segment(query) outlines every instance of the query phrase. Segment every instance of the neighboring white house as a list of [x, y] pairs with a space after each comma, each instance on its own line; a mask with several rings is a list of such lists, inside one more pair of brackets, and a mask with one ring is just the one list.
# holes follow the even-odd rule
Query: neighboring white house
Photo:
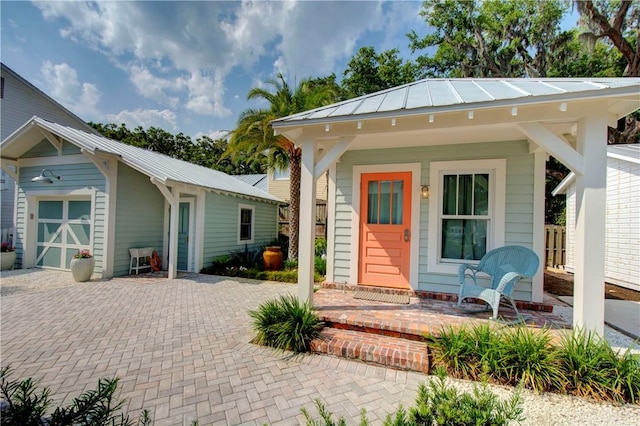
[[[2, 63], [1, 67], [0, 88], [0, 108], [1, 112], [0, 121], [0, 143], [32, 117], [36, 116], [94, 134], [99, 134], [85, 122]], [[1, 176], [0, 201], [0, 225], [1, 229], [14, 228], [15, 181], [3, 170]]]
[[0, 154], [3, 169], [17, 182], [15, 247], [18, 268], [37, 267], [68, 270], [72, 256], [80, 249], [90, 250], [96, 261], [96, 275], [102, 278], [129, 274], [131, 248], [152, 247], [158, 252], [172, 279], [178, 271], [198, 272], [211, 264], [214, 257], [248, 247], [252, 250], [277, 238], [277, 212], [280, 199], [224, 173], [39, 118], [34, 116], [0, 144]]
[[[605, 278], [607, 282], [635, 290], [640, 292], [640, 144], [607, 146], [606, 224], [605, 247]], [[566, 194], [566, 262], [565, 267], [567, 271], [574, 272], [575, 247], [576, 196], [575, 173], [571, 173], [553, 190], [553, 195]]]
[[[329, 169], [327, 260], [327, 279], [333, 282], [451, 293], [459, 291], [458, 264], [477, 261], [487, 250], [510, 244], [526, 246], [544, 258], [545, 164], [551, 154], [575, 173], [581, 207], [575, 224], [576, 249], [574, 325], [602, 333], [604, 329], [604, 261], [606, 157], [607, 127], [640, 107], [640, 78], [586, 79], [426, 79], [275, 120], [273, 129], [302, 148], [299, 266], [299, 299], [313, 299], [316, 180]], [[541, 302], [543, 295], [543, 274], [541, 270], [532, 280], [520, 283], [514, 296], [521, 300]]]

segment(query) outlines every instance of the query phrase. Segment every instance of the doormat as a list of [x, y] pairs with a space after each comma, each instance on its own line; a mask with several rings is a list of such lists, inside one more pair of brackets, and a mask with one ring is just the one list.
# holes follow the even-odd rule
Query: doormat
[[410, 299], [409, 295], [405, 294], [389, 294], [359, 290], [355, 292], [354, 297], [355, 299], [359, 299], [380, 302], [398, 304], [410, 304]]

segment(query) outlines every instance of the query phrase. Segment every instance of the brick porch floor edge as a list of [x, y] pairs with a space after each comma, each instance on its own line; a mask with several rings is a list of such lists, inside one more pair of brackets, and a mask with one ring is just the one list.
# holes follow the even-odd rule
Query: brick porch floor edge
[[[425, 336], [429, 335], [436, 336], [446, 327], [472, 324], [489, 323], [501, 327], [500, 323], [488, 320], [491, 312], [471, 312], [455, 307], [455, 300], [412, 296], [409, 304], [402, 305], [371, 301], [353, 298], [354, 293], [345, 287], [333, 290], [330, 286], [319, 289], [314, 295], [314, 305], [320, 318], [325, 324], [321, 337], [312, 342], [311, 348], [313, 352], [325, 354], [377, 364], [396, 369], [430, 373], [430, 355]], [[527, 327], [538, 328], [546, 327], [561, 330], [571, 327], [560, 318], [548, 312], [546, 308], [539, 310], [531, 310], [526, 312], [530, 318], [527, 322]], [[514, 319], [514, 312], [509, 308], [501, 309], [500, 313], [507, 321]]]

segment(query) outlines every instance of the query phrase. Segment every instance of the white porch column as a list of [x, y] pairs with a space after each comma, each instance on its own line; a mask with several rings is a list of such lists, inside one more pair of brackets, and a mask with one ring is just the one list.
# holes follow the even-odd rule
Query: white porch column
[[177, 277], [177, 263], [178, 241], [178, 237], [179, 207], [179, 195], [174, 187], [175, 193], [170, 202], [169, 250], [168, 259], [169, 259], [167, 267], [169, 280]]
[[180, 191], [175, 187], [169, 187], [152, 177], [150, 180], [160, 191], [169, 205], [169, 227], [168, 250], [168, 261], [166, 265], [169, 279], [174, 279], [177, 275], [178, 230]]
[[301, 147], [302, 149], [300, 199], [299, 230], [298, 287], [298, 297], [301, 302], [313, 302], [314, 270], [314, 252], [316, 211], [316, 184], [314, 176], [315, 160], [315, 141], [311, 140], [302, 141]]
[[604, 335], [604, 288], [606, 189], [606, 173], [607, 121], [606, 117], [593, 115], [578, 121], [577, 142], [577, 150], [582, 154], [584, 162], [584, 173], [576, 173], [576, 212], [575, 235], [575, 260], [573, 326], [595, 332], [602, 336]]

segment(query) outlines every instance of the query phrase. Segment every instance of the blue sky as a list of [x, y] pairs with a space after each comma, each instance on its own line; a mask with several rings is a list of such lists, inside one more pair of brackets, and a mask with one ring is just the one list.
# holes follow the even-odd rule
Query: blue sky
[[1, 44], [2, 62], [86, 121], [125, 123], [131, 128], [138, 125], [159, 127], [174, 133], [182, 132], [194, 138], [204, 134], [216, 137], [221, 131], [233, 129], [240, 111], [260, 105], [246, 100], [248, 90], [281, 72], [291, 81], [302, 78], [324, 76], [334, 72], [340, 77], [349, 59], [363, 46], [374, 46], [378, 52], [397, 47], [405, 58], [409, 57], [407, 32], [413, 30], [425, 34], [428, 28], [418, 14], [421, 3], [416, 1], [355, 1], [193, 2], [70, 2], [22, 2], [2, 1]]

